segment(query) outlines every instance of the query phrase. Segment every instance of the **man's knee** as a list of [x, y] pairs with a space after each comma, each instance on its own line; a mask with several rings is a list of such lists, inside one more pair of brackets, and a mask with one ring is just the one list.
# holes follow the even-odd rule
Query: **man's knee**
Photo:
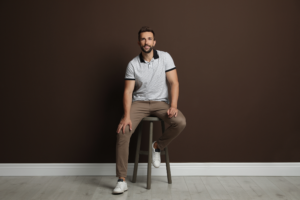
[[186, 125], [186, 120], [184, 116], [179, 117], [178, 115], [175, 119], [175, 117], [173, 118], [173, 122], [171, 122], [171, 125], [179, 129], [184, 129]]
[[184, 115], [182, 115], [177, 119], [176, 123], [177, 121], [177, 125], [180, 129], [184, 129], [186, 126], [186, 119]]
[[180, 123], [181, 127], [184, 127], [182, 128], [186, 127], [186, 119], [184, 119], [186, 118], [182, 119]]
[[126, 142], [130, 143], [129, 142], [130, 138], [133, 132], [133, 130], [129, 130], [129, 126], [128, 124], [125, 128], [124, 134], [123, 132], [123, 128], [121, 129], [119, 133], [117, 133], [117, 143], [120, 143], [118, 144]]
[[183, 118], [178, 122], [178, 126], [182, 129], [184, 129], [186, 126], [186, 120], [187, 119]]

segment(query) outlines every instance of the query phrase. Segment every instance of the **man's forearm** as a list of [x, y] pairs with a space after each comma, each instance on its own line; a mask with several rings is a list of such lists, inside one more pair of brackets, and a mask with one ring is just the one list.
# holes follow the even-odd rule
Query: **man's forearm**
[[170, 83], [171, 91], [171, 107], [173, 107], [177, 108], [178, 99], [179, 95], [179, 83], [172, 83], [171, 85]]

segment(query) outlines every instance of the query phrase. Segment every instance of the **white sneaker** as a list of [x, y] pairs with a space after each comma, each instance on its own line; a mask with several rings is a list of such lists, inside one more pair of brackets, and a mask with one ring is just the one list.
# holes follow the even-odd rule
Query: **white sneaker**
[[155, 140], [152, 144], [152, 163], [154, 167], [159, 168], [161, 161], [160, 150], [159, 148], [157, 149], [154, 148], [154, 143], [156, 142]]
[[114, 194], [121, 194], [126, 191], [128, 190], [127, 182], [125, 181], [122, 180], [124, 179], [118, 179], [118, 180], [117, 184], [113, 191]]

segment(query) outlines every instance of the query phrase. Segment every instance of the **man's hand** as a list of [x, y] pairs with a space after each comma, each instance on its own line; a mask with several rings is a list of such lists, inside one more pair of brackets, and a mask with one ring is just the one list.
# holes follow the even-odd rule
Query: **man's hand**
[[170, 107], [167, 112], [169, 118], [172, 118], [173, 116], [177, 117], [178, 111], [178, 109], [174, 107]]
[[124, 117], [120, 122], [117, 129], [117, 131], [118, 135], [121, 129], [122, 129], [121, 133], [123, 132], [124, 135], [125, 133], [125, 129], [128, 124], [129, 126], [130, 132], [132, 129], [132, 123], [130, 118]]

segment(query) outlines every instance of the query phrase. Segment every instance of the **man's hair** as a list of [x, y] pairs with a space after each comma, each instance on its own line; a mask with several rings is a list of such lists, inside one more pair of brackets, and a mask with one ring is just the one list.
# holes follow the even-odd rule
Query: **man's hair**
[[153, 38], [154, 36], [153, 40], [155, 40], [155, 34], [153, 30], [153, 29], [148, 26], [144, 26], [139, 30], [138, 35], [138, 39], [140, 42], [140, 33], [145, 32], [152, 32], [153, 34]]

